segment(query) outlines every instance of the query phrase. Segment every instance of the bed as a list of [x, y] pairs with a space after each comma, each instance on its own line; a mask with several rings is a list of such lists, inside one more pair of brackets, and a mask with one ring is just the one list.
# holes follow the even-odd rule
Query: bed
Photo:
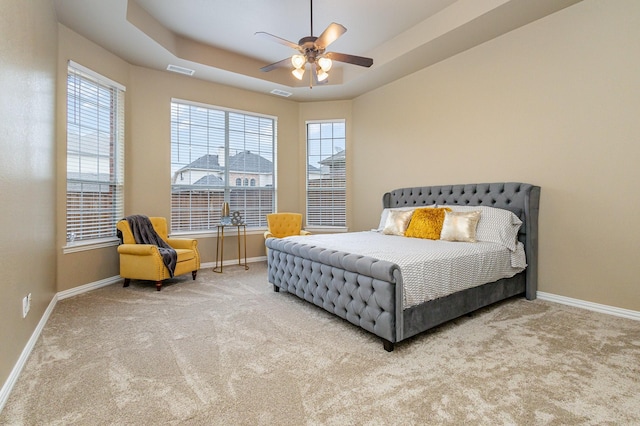
[[509, 182], [502, 183], [467, 184], [402, 188], [385, 193], [382, 198], [383, 211], [430, 207], [462, 208], [466, 206], [480, 206], [512, 212], [521, 222], [517, 230], [517, 244], [523, 251], [526, 259], [525, 268], [512, 276], [470, 287], [418, 303], [408, 304], [404, 293], [403, 272], [398, 263], [378, 256], [365, 255], [311, 243], [303, 238], [266, 239], [268, 271], [268, 279], [276, 292], [288, 292], [320, 307], [381, 338], [386, 351], [393, 351], [395, 344], [436, 326], [494, 303], [522, 294], [529, 300], [536, 299], [537, 275], [538, 218], [540, 187], [525, 183]]

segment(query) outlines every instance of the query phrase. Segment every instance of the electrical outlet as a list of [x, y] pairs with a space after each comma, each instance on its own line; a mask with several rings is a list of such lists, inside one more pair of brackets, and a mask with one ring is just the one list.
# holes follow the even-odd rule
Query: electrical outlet
[[27, 315], [30, 309], [32, 295], [29, 293], [28, 295], [23, 298], [22, 303], [23, 313], [23, 317], [24, 319]]

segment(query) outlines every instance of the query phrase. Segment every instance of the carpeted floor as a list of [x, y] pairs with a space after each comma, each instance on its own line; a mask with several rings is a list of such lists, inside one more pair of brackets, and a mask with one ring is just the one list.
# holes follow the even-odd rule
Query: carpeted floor
[[511, 299], [445, 325], [397, 345], [393, 353], [384, 352], [380, 339], [291, 295], [273, 292], [263, 263], [253, 263], [248, 271], [238, 267], [225, 267], [223, 275], [203, 269], [194, 283], [188, 276], [171, 280], [157, 293], [152, 283], [134, 281], [129, 288], [113, 285], [58, 302], [0, 416], [1, 425], [154, 425], [159, 424], [218, 425], [355, 425], [480, 424], [565, 425], [640, 424], [640, 326], [638, 322], [537, 300]]

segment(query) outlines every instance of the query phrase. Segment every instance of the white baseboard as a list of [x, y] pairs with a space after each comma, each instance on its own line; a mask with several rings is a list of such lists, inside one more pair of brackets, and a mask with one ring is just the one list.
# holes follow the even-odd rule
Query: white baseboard
[[540, 299], [563, 304], [580, 308], [616, 316], [640, 321], [640, 312], [591, 302], [581, 300], [538, 291], [536, 296]]
[[[266, 262], [267, 259], [266, 256], [258, 256], [260, 257], [247, 258], [246, 264], [247, 263], [248, 264], [258, 262]], [[238, 265], [238, 261], [237, 259], [233, 259], [231, 260], [227, 260], [223, 262], [222, 263], [223, 266], [229, 266]], [[200, 268], [200, 269], [209, 268], [214, 268], [215, 266], [215, 262], [209, 262], [205, 263], [201, 263]]]
[[109, 278], [104, 279], [91, 283], [83, 285], [59, 292], [58, 291], [57, 296], [58, 300], [62, 300], [71, 297], [94, 290], [103, 287], [110, 285], [122, 280], [121, 276], [114, 276]]
[[0, 411], [1, 413], [9, 397], [10, 393], [25, 365], [36, 343], [54, 308], [57, 302], [58, 298], [56, 293], [52, 299], [27, 343], [22, 352], [18, 360], [0, 391]]
[[0, 391], [0, 413], [8, 399], [9, 395], [25, 365], [41, 333], [58, 301], [116, 283], [122, 279], [118, 276], [112, 277], [76, 287], [56, 293], [53, 297], [35, 329], [23, 350], [18, 360], [5, 383]]

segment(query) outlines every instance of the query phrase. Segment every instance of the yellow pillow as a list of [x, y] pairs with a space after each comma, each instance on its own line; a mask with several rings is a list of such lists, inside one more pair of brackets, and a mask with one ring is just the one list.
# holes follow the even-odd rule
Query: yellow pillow
[[436, 240], [440, 239], [440, 236], [444, 221], [445, 212], [450, 212], [451, 208], [422, 208], [415, 210], [405, 234], [406, 237], [410, 237]]

